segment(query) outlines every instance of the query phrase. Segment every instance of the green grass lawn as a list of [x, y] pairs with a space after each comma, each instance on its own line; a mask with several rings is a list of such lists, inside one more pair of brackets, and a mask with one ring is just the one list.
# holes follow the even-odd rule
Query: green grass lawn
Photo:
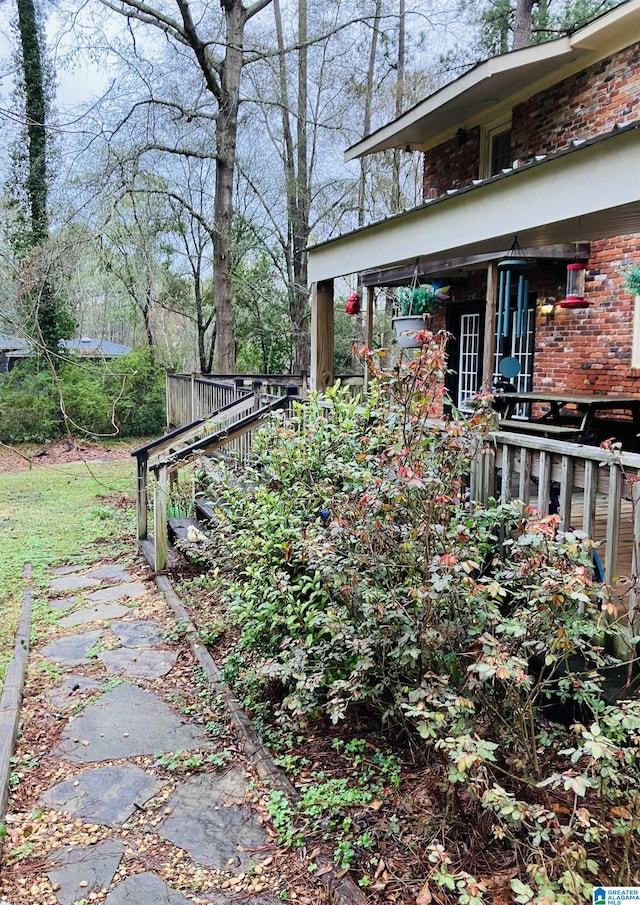
[[[133, 550], [133, 532], [135, 511], [132, 504], [135, 482], [134, 461], [128, 458], [103, 462], [94, 461], [34, 468], [30, 470], [0, 474], [0, 686], [12, 651], [24, 584], [22, 574], [26, 561], [32, 564], [36, 593], [45, 586], [45, 574], [48, 568], [75, 562], [88, 564], [107, 556], [115, 556], [127, 549]], [[130, 506], [122, 506], [123, 493], [129, 497]], [[100, 538], [107, 538], [109, 543], [94, 543]]]

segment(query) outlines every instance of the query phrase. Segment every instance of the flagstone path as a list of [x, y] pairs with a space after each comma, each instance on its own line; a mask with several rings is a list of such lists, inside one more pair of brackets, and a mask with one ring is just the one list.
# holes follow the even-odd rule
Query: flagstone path
[[[48, 631], [33, 647], [23, 705], [21, 733], [14, 766], [17, 783], [10, 801], [0, 883], [0, 900], [15, 905], [68, 905], [103, 902], [107, 905], [222, 905], [233, 902], [273, 905], [289, 895], [281, 876], [273, 875], [274, 836], [263, 817], [264, 792], [255, 791], [252, 775], [225, 716], [215, 709], [197, 676], [189, 647], [179, 633], [163, 598], [154, 583], [140, 579], [118, 564], [91, 569], [80, 565], [59, 568], [49, 583]], [[300, 902], [320, 902], [320, 897], [293, 896]]]

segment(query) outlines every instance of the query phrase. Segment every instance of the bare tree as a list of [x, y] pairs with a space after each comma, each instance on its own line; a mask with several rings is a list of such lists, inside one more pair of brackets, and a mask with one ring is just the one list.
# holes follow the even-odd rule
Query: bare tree
[[126, 17], [152, 27], [162, 33], [179, 48], [189, 50], [201, 73], [205, 89], [216, 102], [215, 138], [216, 177], [213, 224], [214, 246], [214, 290], [217, 328], [216, 343], [218, 369], [225, 374], [235, 371], [235, 347], [231, 276], [231, 230], [233, 218], [234, 184], [238, 135], [238, 114], [242, 70], [246, 59], [244, 44], [245, 28], [248, 21], [270, 4], [272, 0], [257, 0], [246, 7], [241, 0], [221, 0], [223, 19], [222, 34], [219, 38], [215, 26], [219, 25], [207, 3], [205, 13], [195, 18], [188, 0], [175, 0], [177, 17], [165, 12], [165, 7], [140, 0], [100, 0], [104, 5]]

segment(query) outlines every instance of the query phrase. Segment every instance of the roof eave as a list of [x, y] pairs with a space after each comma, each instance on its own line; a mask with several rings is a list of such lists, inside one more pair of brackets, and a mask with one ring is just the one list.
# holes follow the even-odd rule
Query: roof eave
[[[501, 93], [499, 105], [503, 106], [511, 100], [515, 103], [589, 64], [640, 39], [640, 0], [629, 0], [578, 30], [571, 35], [497, 56], [478, 64], [471, 70], [426, 98], [395, 120], [383, 126], [347, 149], [344, 156], [345, 162], [373, 153], [394, 148], [401, 148], [426, 150], [446, 139], [449, 132], [453, 135], [457, 127], [478, 124], [488, 117], [498, 104], [492, 97], [492, 79], [499, 81], [511, 73], [516, 76], [509, 85], [510, 93]], [[448, 109], [455, 114], [456, 128], [444, 125], [441, 130], [434, 118]]]

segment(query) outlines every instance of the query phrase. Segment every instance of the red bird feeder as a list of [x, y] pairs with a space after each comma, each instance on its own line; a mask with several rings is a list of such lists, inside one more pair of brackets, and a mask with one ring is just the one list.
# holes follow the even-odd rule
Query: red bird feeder
[[565, 308], [584, 308], [589, 307], [589, 302], [585, 300], [585, 263], [572, 263], [567, 266], [567, 280], [566, 295], [565, 299], [559, 302], [560, 307]]
[[360, 300], [358, 294], [355, 292], [348, 297], [345, 308], [346, 313], [350, 315], [356, 315], [360, 313], [361, 309], [361, 305]]

